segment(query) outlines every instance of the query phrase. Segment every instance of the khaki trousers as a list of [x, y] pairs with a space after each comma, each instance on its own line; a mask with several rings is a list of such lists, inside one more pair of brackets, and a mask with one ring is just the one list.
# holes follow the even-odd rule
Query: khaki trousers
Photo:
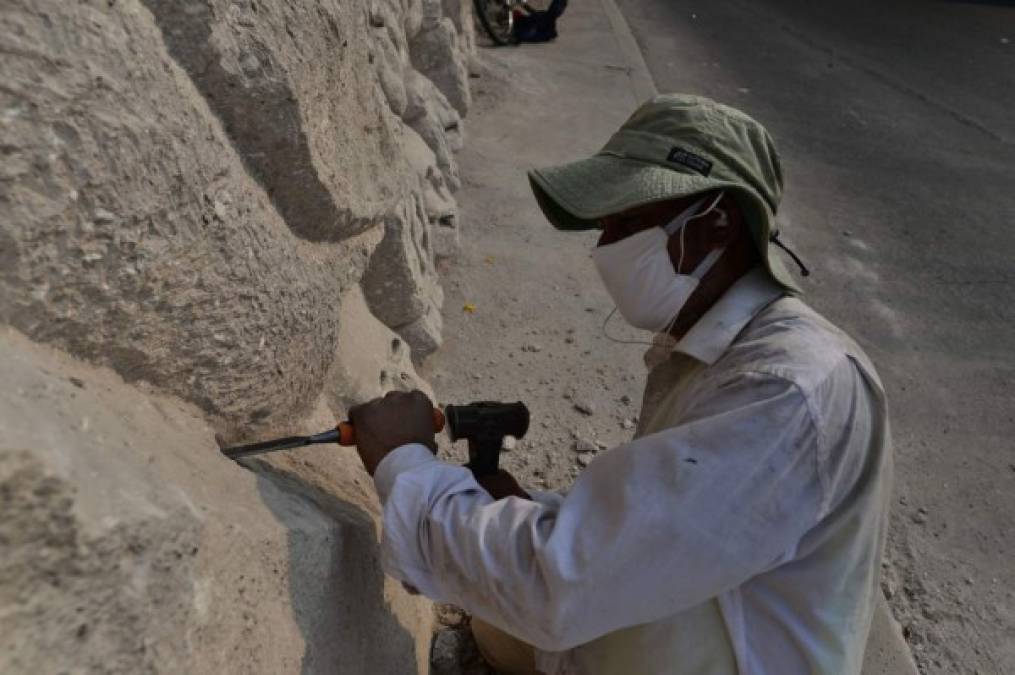
[[[917, 675], [917, 670], [909, 649], [894, 618], [883, 596], [878, 592], [874, 618], [863, 664], [862, 675]], [[501, 675], [540, 675], [535, 669], [533, 647], [474, 617], [471, 621], [472, 631], [480, 652], [489, 665]]]
[[534, 650], [532, 646], [473, 616], [471, 622], [471, 629], [481, 655], [494, 670], [501, 675], [540, 675], [535, 667]]

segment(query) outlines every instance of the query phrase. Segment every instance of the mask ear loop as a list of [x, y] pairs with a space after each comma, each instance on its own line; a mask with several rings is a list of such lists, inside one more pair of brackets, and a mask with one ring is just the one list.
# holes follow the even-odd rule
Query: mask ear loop
[[[681, 226], [679, 234], [680, 238], [680, 256], [679, 256], [676, 270], [677, 274], [681, 274], [685, 252], [685, 233], [687, 229], [687, 225], [692, 221], [702, 217], [713, 211], [724, 196], [724, 191], [720, 191], [705, 210], [698, 214], [687, 218]], [[680, 315], [679, 310], [677, 313], [666, 326], [663, 333], [669, 334]]]

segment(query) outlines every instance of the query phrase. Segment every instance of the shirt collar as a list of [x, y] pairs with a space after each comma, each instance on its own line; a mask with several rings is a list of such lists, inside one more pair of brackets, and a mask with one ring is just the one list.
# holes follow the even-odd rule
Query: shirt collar
[[784, 294], [783, 289], [768, 277], [767, 273], [759, 267], [751, 270], [735, 282], [719, 299], [691, 328], [673, 348], [711, 366], [729, 347], [747, 323], [769, 304]]

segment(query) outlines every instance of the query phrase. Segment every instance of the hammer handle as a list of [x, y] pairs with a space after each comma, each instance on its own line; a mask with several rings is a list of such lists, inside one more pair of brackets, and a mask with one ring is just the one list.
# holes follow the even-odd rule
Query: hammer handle
[[[356, 438], [355, 429], [351, 422], [347, 421], [342, 421], [337, 427], [339, 434], [338, 444], [344, 446], [356, 446]], [[444, 413], [440, 409], [435, 407], [433, 410], [433, 415], [434, 429], [435, 433], [440, 433], [444, 429], [446, 422]]]

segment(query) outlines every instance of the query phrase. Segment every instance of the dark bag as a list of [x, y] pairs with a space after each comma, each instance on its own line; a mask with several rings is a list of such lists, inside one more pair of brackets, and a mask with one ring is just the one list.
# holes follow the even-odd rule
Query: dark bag
[[528, 14], [517, 13], [514, 18], [513, 31], [515, 39], [519, 42], [537, 43], [551, 41], [557, 37], [556, 24], [557, 19], [562, 15], [567, 5], [567, 0], [552, 0], [546, 11], [533, 11]]

